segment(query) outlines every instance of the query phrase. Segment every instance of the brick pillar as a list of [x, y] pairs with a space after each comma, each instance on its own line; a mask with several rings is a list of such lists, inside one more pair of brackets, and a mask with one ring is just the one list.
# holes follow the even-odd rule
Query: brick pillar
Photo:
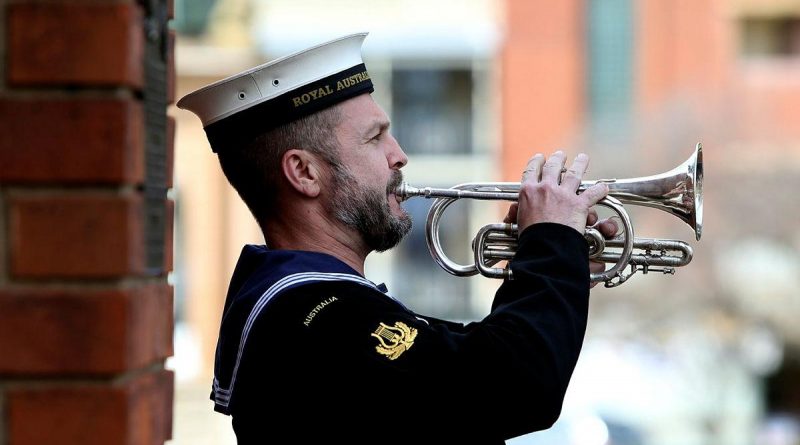
[[171, 438], [173, 374], [164, 368], [164, 360], [172, 354], [173, 298], [166, 276], [171, 267], [172, 207], [166, 192], [171, 185], [173, 123], [166, 115], [166, 105], [174, 100], [173, 37], [166, 28], [172, 13], [169, 0], [0, 0], [0, 92], [0, 445], [81, 444], [162, 444]]

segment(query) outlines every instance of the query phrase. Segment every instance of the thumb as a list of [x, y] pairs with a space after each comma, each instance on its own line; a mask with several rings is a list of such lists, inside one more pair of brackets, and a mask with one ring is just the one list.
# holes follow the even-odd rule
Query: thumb
[[517, 212], [519, 208], [519, 204], [515, 203], [508, 208], [508, 213], [506, 213], [506, 217], [502, 219], [504, 223], [513, 223], [517, 222]]

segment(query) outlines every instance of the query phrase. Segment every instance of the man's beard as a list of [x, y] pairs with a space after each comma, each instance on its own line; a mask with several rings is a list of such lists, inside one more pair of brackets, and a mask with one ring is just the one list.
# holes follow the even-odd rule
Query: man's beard
[[411, 229], [412, 221], [409, 215], [405, 213], [400, 217], [393, 215], [387, 199], [388, 193], [393, 193], [402, 181], [402, 174], [398, 171], [393, 171], [391, 179], [384, 190], [378, 190], [361, 187], [356, 179], [346, 167], [333, 164], [332, 168], [333, 172], [333, 186], [331, 204], [332, 210], [336, 218], [341, 222], [357, 230], [369, 248], [382, 253], [398, 244]]

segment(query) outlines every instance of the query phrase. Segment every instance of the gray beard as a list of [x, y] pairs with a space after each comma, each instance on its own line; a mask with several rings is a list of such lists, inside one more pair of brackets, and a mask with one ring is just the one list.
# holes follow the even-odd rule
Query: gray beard
[[359, 187], [355, 178], [346, 167], [339, 165], [332, 165], [333, 175], [333, 190], [331, 202], [332, 210], [336, 219], [348, 226], [357, 230], [368, 247], [376, 252], [382, 252], [396, 246], [411, 229], [412, 221], [408, 214], [398, 217], [393, 215], [386, 198], [387, 194], [395, 189], [402, 182], [402, 176], [399, 171], [394, 171], [390, 181], [385, 190], [378, 191]]

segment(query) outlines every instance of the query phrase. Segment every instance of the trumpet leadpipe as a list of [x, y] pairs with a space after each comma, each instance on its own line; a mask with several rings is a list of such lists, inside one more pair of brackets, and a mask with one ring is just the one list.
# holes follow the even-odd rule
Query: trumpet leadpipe
[[518, 201], [519, 193], [519, 186], [517, 182], [515, 190], [513, 187], [515, 183], [487, 183], [488, 185], [465, 184], [463, 189], [458, 186], [450, 188], [437, 188], [429, 187], [417, 188], [404, 182], [395, 190], [395, 194], [401, 202], [414, 197], [422, 197], [430, 199], [454, 199], [499, 200]]

